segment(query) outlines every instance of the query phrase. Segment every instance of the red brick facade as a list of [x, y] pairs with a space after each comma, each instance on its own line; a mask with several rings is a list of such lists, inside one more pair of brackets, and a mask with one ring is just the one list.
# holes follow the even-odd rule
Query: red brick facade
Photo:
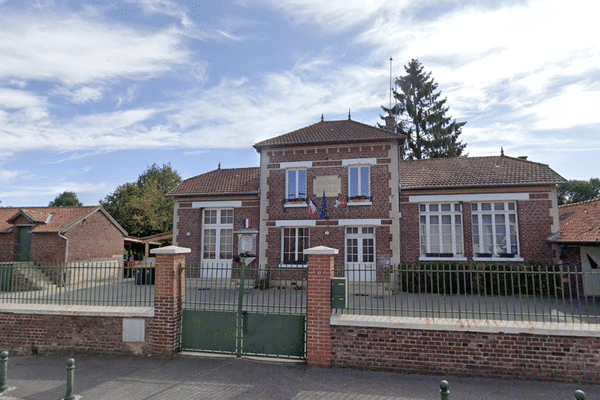
[[[477, 188], [446, 190], [437, 189], [417, 190], [402, 190], [401, 207], [402, 212], [401, 223], [402, 261], [406, 263], [416, 263], [424, 260], [420, 253], [419, 220], [419, 201], [411, 200], [418, 196], [428, 196], [426, 203], [460, 203], [462, 207], [462, 218], [464, 253], [467, 262], [472, 261], [474, 256], [473, 249], [473, 234], [471, 205], [473, 201], [461, 201], [461, 196], [467, 198], [478, 195], [492, 199], [497, 198], [510, 199], [514, 195], [517, 209], [519, 252], [520, 257], [526, 262], [552, 263], [553, 259], [551, 247], [546, 239], [558, 230], [558, 219], [556, 201], [556, 190], [554, 186], [518, 187], [485, 189]], [[436, 201], [435, 196], [439, 196], [440, 200]], [[453, 196], [450, 201], [447, 196]]]
[[[394, 206], [393, 199], [398, 199], [398, 186], [393, 184], [398, 175], [398, 141], [389, 139], [384, 142], [370, 142], [357, 144], [342, 144], [291, 146], [284, 149], [263, 150], [261, 154], [263, 175], [261, 188], [263, 209], [266, 213], [262, 218], [261, 243], [264, 249], [260, 264], [277, 265], [282, 263], [282, 226], [310, 227], [309, 246], [325, 246], [338, 249], [341, 255], [336, 258], [336, 270], [343, 270], [345, 255], [346, 226], [373, 226], [375, 234], [375, 255], [378, 268], [383, 268], [393, 261], [399, 262], [399, 245], [398, 208]], [[327, 200], [327, 218], [319, 219], [319, 208], [317, 212], [317, 219], [312, 226], [307, 204], [301, 207], [286, 207], [286, 180], [287, 168], [294, 163], [308, 163], [306, 188], [308, 194], [320, 209], [324, 193], [316, 193], [315, 182], [319, 177], [333, 177], [339, 179], [339, 191], [337, 196], [328, 195]], [[370, 171], [371, 199], [363, 204], [359, 202], [352, 203], [349, 198], [349, 164], [369, 165]], [[336, 208], [334, 205], [337, 197], [350, 203]], [[298, 221], [297, 226], [291, 221]]]
[[[192, 265], [197, 264], [201, 261], [202, 231], [203, 231], [202, 220], [203, 211], [206, 207], [197, 204], [207, 200], [206, 198], [190, 196], [176, 200], [175, 212], [174, 243], [182, 247], [190, 248], [191, 252], [186, 256], [186, 261]], [[210, 202], [223, 204], [219, 207], [208, 207], [211, 208], [233, 208], [234, 214], [233, 232], [234, 230], [233, 251], [233, 255], [240, 254], [238, 243], [238, 234], [252, 232], [257, 233], [259, 221], [259, 199], [257, 195], [237, 196], [235, 201], [241, 203], [241, 206], [229, 206], [227, 205], [231, 198], [226, 196], [219, 196], [210, 199]], [[243, 228], [243, 222], [246, 218], [252, 222], [250, 228]], [[256, 242], [256, 252], [258, 253], [259, 245], [257, 237]]]

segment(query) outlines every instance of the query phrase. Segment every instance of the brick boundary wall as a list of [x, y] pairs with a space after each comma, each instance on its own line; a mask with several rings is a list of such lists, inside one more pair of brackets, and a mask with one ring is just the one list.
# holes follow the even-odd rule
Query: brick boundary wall
[[[65, 315], [58, 312], [49, 312], [44, 314], [39, 311], [24, 313], [15, 309], [15, 312], [0, 312], [0, 348], [16, 355], [58, 354], [71, 354], [76, 353], [83, 354], [116, 356], [129, 355], [149, 355], [152, 339], [146, 335], [146, 342], [127, 342], [123, 340], [123, 321], [130, 318], [122, 316], [113, 316], [103, 313], [88, 313], [88, 315]], [[142, 320], [147, 328], [152, 322], [152, 318], [138, 316], [131, 319]]]
[[66, 306], [43, 304], [0, 303], [0, 350], [7, 350], [16, 355], [59, 354], [85, 354], [117, 356], [136, 355], [172, 356], [178, 351], [181, 310], [179, 302], [179, 296], [185, 286], [183, 278], [179, 287], [179, 265], [185, 262], [185, 256], [191, 249], [170, 246], [150, 251], [156, 254], [155, 291], [155, 307]]
[[585, 336], [521, 333], [501, 333], [422, 329], [394, 328], [342, 325], [331, 325], [331, 359], [334, 366], [372, 370], [441, 375], [541, 380], [590, 383], [600, 384], [600, 337], [596, 336]]

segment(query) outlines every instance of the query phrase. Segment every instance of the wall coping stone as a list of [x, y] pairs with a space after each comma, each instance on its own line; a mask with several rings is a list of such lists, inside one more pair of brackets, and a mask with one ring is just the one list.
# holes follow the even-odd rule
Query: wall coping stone
[[600, 337], [600, 324], [569, 323], [528, 322], [520, 321], [501, 321], [467, 320], [436, 318], [418, 318], [402, 317], [355, 315], [345, 314], [333, 314], [330, 321], [330, 326], [347, 326], [421, 330], [436, 330], [470, 332], [515, 334], [549, 335], [556, 336], [593, 337]]
[[306, 255], [336, 255], [340, 252], [338, 251], [340, 250], [331, 248], [324, 246], [317, 246], [307, 249], [305, 249], [303, 253]]
[[154, 307], [129, 307], [107, 306], [64, 305], [44, 304], [16, 304], [0, 304], [0, 313], [27, 314], [57, 315], [78, 316], [103, 316], [107, 317], [144, 318], [150, 318], [154, 317]]
[[191, 253], [191, 249], [177, 246], [167, 246], [165, 247], [164, 247], [152, 249], [150, 251], [151, 254], [184, 254]]

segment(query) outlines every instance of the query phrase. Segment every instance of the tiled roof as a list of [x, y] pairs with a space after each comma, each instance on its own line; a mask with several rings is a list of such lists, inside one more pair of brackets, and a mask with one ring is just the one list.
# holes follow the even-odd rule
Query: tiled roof
[[600, 243], [600, 198], [597, 199], [566, 205], [559, 206], [560, 232], [560, 237], [554, 242], [593, 242]]
[[504, 156], [482, 157], [440, 158], [420, 160], [405, 160], [401, 162], [401, 189], [457, 187], [506, 186], [541, 184], [556, 184], [566, 182], [563, 178], [545, 164], [528, 161], [524, 159]]
[[212, 195], [251, 194], [258, 193], [259, 187], [260, 168], [255, 167], [251, 168], [219, 169], [211, 171], [183, 181], [180, 185], [169, 192], [167, 196]]
[[389, 132], [389, 131], [348, 119], [349, 120], [326, 121], [322, 121], [294, 131], [257, 143], [253, 146], [258, 149], [267, 146], [276, 146], [302, 144], [330, 143], [351, 141], [352, 142], [376, 140], [389, 139], [404, 139], [402, 135]]
[[0, 208], [0, 232], [4, 232], [8, 230], [12, 227], [11, 221], [18, 215], [26, 215], [36, 223], [42, 224], [33, 229], [33, 232], [59, 232], [69, 228], [74, 223], [99, 209], [96, 205], [89, 207], [37, 207], [7, 208]]

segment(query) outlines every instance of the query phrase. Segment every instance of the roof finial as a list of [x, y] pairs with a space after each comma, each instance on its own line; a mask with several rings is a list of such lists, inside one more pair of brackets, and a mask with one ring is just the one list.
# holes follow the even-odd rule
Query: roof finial
[[501, 148], [501, 152], [500, 156], [503, 157], [504, 155], [504, 151], [502, 146]]
[[351, 120], [351, 112], [349, 108], [348, 119]]
[[218, 168], [220, 171], [221, 167], [221, 163], [218, 164]]
[[322, 113], [321, 118], [321, 122], [325, 121], [324, 120], [324, 117]]

